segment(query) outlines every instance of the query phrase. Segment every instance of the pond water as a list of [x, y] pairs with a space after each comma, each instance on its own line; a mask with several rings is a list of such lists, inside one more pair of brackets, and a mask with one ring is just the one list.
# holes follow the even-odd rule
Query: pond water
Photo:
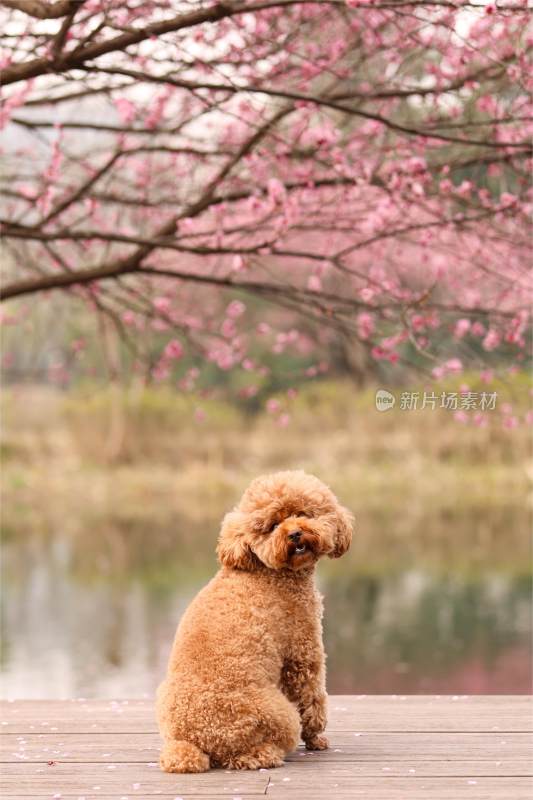
[[[162, 677], [176, 625], [189, 600], [216, 570], [211, 543], [207, 554], [184, 548], [171, 555], [163, 550], [146, 565], [141, 554], [133, 570], [120, 547], [112, 549], [106, 539], [86, 532], [84, 546], [68, 535], [18, 536], [3, 544], [4, 583], [2, 677], [2, 695], [7, 698], [150, 697]], [[331, 561], [319, 567], [319, 582], [325, 597], [325, 641], [328, 654], [328, 688], [331, 693], [522, 693], [531, 691], [531, 580], [529, 565], [521, 572], [489, 568], [461, 573], [438, 566], [406, 565], [390, 569], [363, 567], [354, 559], [345, 563]], [[151, 549], [145, 540], [145, 553]]]

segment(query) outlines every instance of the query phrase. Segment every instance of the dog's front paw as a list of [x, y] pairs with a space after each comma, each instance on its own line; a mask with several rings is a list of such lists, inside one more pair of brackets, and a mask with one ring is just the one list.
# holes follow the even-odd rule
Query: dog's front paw
[[317, 734], [305, 740], [306, 749], [311, 750], [326, 750], [329, 746], [329, 742], [326, 736], [319, 734]]
[[303, 740], [311, 739], [319, 733], [325, 730], [327, 722], [326, 711], [326, 701], [325, 697], [318, 697], [311, 701], [301, 712], [301, 718]]
[[302, 738], [308, 750], [323, 750], [327, 749], [329, 745], [326, 737], [321, 732], [325, 730], [327, 722], [326, 713], [326, 700], [325, 696], [318, 696], [305, 708], [301, 714]]

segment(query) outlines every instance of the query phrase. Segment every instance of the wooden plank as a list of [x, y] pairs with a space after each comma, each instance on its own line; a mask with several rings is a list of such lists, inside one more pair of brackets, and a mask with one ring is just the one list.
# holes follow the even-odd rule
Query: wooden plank
[[[397, 758], [393, 756], [385, 759], [359, 760], [356, 753], [352, 755], [336, 753], [333, 749], [329, 754], [312, 754], [300, 749], [286, 759], [286, 768], [302, 763], [301, 759], [307, 759], [305, 770], [312, 769], [309, 762], [315, 762], [320, 770], [350, 769], [354, 775], [365, 777], [408, 777], [413, 775], [437, 777], [442, 776], [482, 776], [491, 777], [504, 776], [508, 777], [515, 776], [526, 777], [533, 776], [533, 760], [516, 758], [480, 759], [473, 760], [437, 759], [418, 760], [417, 756]], [[150, 751], [146, 756], [154, 759], [150, 761], [132, 760], [128, 761], [118, 757], [116, 752], [111, 753], [104, 759], [85, 756], [67, 758], [49, 751], [45, 753], [46, 760], [34, 761], [22, 751], [14, 750], [11, 759], [4, 758], [3, 763], [15, 763], [20, 764], [31, 763], [48, 764], [48, 760], [55, 760], [65, 764], [74, 763], [90, 765], [90, 769], [98, 772], [101, 764], [113, 765], [126, 764], [131, 770], [138, 764], [153, 763], [158, 755], [157, 751]], [[2, 772], [6, 775], [8, 771], [2, 768]], [[275, 770], [268, 773], [275, 774]]]
[[[354, 797], [375, 800], [532, 800], [530, 787], [512, 787], [512, 793], [509, 793], [509, 786], [496, 786], [488, 782], [481, 785], [464, 787], [446, 786], [439, 790], [434, 788], [411, 787], [407, 790], [403, 787], [361, 787], [358, 792], [351, 788], [345, 792], [337, 789], [333, 800], [350, 800]], [[82, 795], [62, 793], [58, 796], [63, 800], [153, 800], [157, 798], [164, 800], [191, 800], [200, 796], [188, 794], [175, 795], [174, 793], [142, 794], [137, 792], [130, 794], [114, 795], [88, 794]], [[291, 800], [324, 800], [324, 794], [322, 790], [290, 795]], [[210, 795], [201, 795], [202, 800], [220, 800], [223, 795]], [[51, 800], [51, 795], [34, 795], [31, 800]], [[240, 795], [238, 800], [256, 800], [258, 795]], [[3, 800], [17, 800], [25, 797], [20, 795], [3, 796]], [[274, 797], [269, 792], [267, 797]]]
[[[475, 785], [462, 786], [453, 784], [440, 787], [396, 786], [371, 786], [351, 787], [345, 791], [337, 788], [331, 796], [336, 800], [351, 800], [355, 797], [376, 800], [531, 800], [531, 787], [516, 785], [500, 785], [488, 781]], [[135, 792], [125, 795], [92, 793], [81, 796], [81, 800], [153, 800], [157, 798], [164, 800], [192, 800], [199, 795], [183, 794], [177, 795], [173, 793], [141, 794]], [[320, 789], [299, 794], [292, 793], [285, 795], [293, 800], [324, 800], [324, 791]], [[75, 794], [60, 793], [60, 800], [80, 800], [80, 796]], [[220, 800], [223, 795], [217, 794], [201, 795], [202, 800]], [[32, 800], [52, 800], [49, 794], [33, 795]], [[2, 800], [22, 800], [23, 795], [3, 796]], [[239, 800], [256, 800], [257, 795], [239, 795]], [[265, 795], [270, 798], [275, 797], [273, 791]], [[231, 799], [231, 795], [225, 795]]]
[[504, 775], [506, 768], [513, 771], [505, 777], [531, 777], [531, 759], [473, 761], [419, 761], [412, 758], [397, 760], [392, 759], [367, 762], [332, 762], [314, 759], [288, 762], [280, 769], [251, 772], [233, 772], [218, 770], [191, 776], [172, 776], [161, 773], [156, 762], [113, 763], [109, 764], [86, 762], [56, 762], [52, 764], [31, 762], [10, 764], [2, 767], [2, 784], [11, 790], [20, 784], [39, 783], [48, 785], [64, 779], [97, 783], [102, 791], [119, 782], [141, 783], [143, 787], [154, 782], [164, 785], [172, 782], [187, 786], [191, 782], [196, 787], [225, 785], [227, 781], [235, 784], [234, 789], [250, 790], [259, 786], [264, 788], [265, 774], [275, 781], [281, 776], [296, 776], [299, 784], [308, 780], [312, 782], [326, 776], [355, 777], [460, 777], [464, 772], [465, 778], [476, 775], [486, 777]]
[[[317, 761], [365, 761], [401, 760], [408, 757], [413, 761], [457, 759], [462, 760], [486, 760], [501, 761], [533, 758], [533, 738], [531, 734], [517, 733], [365, 733], [331, 732], [330, 737], [330, 750], [312, 753], [302, 749], [290, 756], [292, 761], [298, 761], [304, 758]], [[48, 736], [41, 734], [3, 736], [0, 745], [0, 761], [11, 762], [45, 763], [49, 760], [57, 760], [63, 763], [90, 762], [94, 764], [116, 762], [140, 763], [158, 761], [161, 741], [157, 734], [72, 734]]]
[[[371, 798], [375, 800], [464, 800], [531, 800], [533, 784], [530, 778], [441, 778], [437, 779], [427, 778], [386, 778], [378, 782], [374, 779], [338, 778], [334, 782], [316, 776], [311, 787], [307, 783], [298, 785], [291, 782], [270, 783], [266, 791], [267, 798], [285, 798], [289, 800], [324, 800], [326, 795], [339, 800], [351, 798]], [[190, 798], [237, 798], [265, 796], [265, 792], [235, 792], [231, 789], [203, 792], [197, 780], [195, 787], [175, 785], [171, 790], [161, 788], [161, 784], [148, 784], [135, 791], [130, 784], [117, 784], [102, 791], [81, 789], [71, 783], [65, 783], [60, 787], [52, 785], [48, 791], [43, 787], [37, 789], [25, 785], [12, 792], [2, 795], [3, 800], [11, 800], [30, 797], [34, 800], [39, 794], [48, 798], [98, 798], [107, 797], [111, 800], [135, 800], [143, 793], [145, 797]]]
[[340, 800], [355, 798], [362, 798], [374, 800], [464, 800], [531, 800], [533, 784], [530, 778], [481, 778], [475, 779], [455, 778], [423, 779], [401, 778], [387, 778], [377, 782], [371, 779], [339, 778], [333, 781], [324, 781], [321, 788], [319, 780], [315, 780], [314, 785], [301, 784], [297, 786], [291, 783], [271, 783], [268, 788], [267, 797], [276, 800], [277, 797], [289, 800], [324, 800], [325, 796]]
[[306, 787], [297, 787], [292, 791], [287, 783], [280, 787], [275, 786], [269, 787], [266, 797], [271, 798], [282, 797], [289, 800], [323, 800], [327, 796], [339, 800], [350, 800], [357, 798], [376, 800], [531, 800], [532, 785], [529, 779], [486, 778], [473, 780], [448, 778], [435, 780], [427, 779], [418, 780], [410, 779], [386, 779], [378, 782], [371, 780], [353, 780], [349, 782], [340, 781], [322, 787], [316, 783], [313, 789]]
[[[398, 731], [481, 731], [524, 732], [533, 731], [533, 699], [528, 696], [454, 696], [384, 696], [334, 696], [330, 698], [330, 731], [357, 731], [361, 732]], [[19, 733], [43, 732], [140, 733], [157, 732], [152, 701], [93, 701], [71, 700], [67, 701], [31, 701], [3, 702], [0, 706], [0, 732]]]
[[[63, 792], [55, 793], [60, 795], [54, 800], [158, 800], [192, 800], [197, 799], [200, 795], [182, 794], [178, 795], [174, 792], [159, 792], [151, 794], [146, 794], [135, 791], [131, 793], [112, 794], [90, 793], [86, 793], [80, 796], [79, 793], [69, 794]], [[27, 800], [27, 795], [22, 795], [12, 794], [8, 795], [2, 794], [2, 800]], [[209, 794], [205, 795], [201, 795], [201, 800], [220, 800], [225, 796], [220, 794]], [[42, 794], [32, 795], [32, 800], [53, 800], [54, 795], [47, 794]], [[238, 796], [240, 800], [255, 800], [262, 795], [244, 793]], [[232, 795], [225, 795], [228, 800], [232, 800]]]
[[[415, 759], [389, 760], [385, 762], [367, 762], [325, 761], [321, 759], [322, 763], [319, 768], [320, 774], [327, 773], [333, 775], [343, 768], [354, 776], [379, 778], [394, 777], [533, 777], [533, 764], [531, 759], [523, 760], [495, 760], [461, 761], [449, 760], [419, 761]], [[276, 779], [275, 773], [271, 770], [272, 780]], [[293, 762], [289, 760], [288, 765]]]
[[27, 701], [5, 704], [0, 751], [3, 787], [2, 800], [41, 800], [55, 798], [94, 800], [142, 800], [152, 797], [212, 800], [228, 796], [251, 800], [259, 795], [288, 800], [312, 800], [360, 798], [382, 800], [530, 800], [533, 795], [533, 772], [532, 699], [528, 697], [334, 697], [330, 699], [330, 750], [313, 754], [299, 748], [281, 769], [252, 772], [234, 772], [215, 770], [199, 775], [170, 775], [162, 773], [156, 764], [161, 742], [155, 728], [151, 701]]
[[504, 731], [533, 732], [533, 698], [529, 696], [411, 696], [378, 696], [331, 696], [329, 704], [330, 724], [328, 729], [336, 731], [410, 731], [429, 732], [450, 731], [475, 732], [499, 730]]
[[194, 795], [218, 794], [225, 796], [241, 795], [245, 793], [252, 795], [264, 795], [269, 781], [267, 771], [231, 771], [216, 770], [194, 775], [173, 775], [160, 772], [159, 766], [155, 763], [105, 765], [78, 763], [73, 764], [57, 763], [53, 765], [28, 763], [11, 764], [2, 766], [0, 786], [2, 800], [7, 794], [33, 797], [37, 794], [49, 792], [49, 798], [55, 793], [85, 795], [89, 793], [130, 794], [140, 791], [150, 795], [162, 790], [175, 795], [186, 793]]

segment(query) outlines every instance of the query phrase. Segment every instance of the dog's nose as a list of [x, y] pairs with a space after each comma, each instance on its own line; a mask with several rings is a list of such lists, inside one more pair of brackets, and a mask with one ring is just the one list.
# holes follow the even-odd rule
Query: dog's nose
[[292, 541], [298, 541], [303, 533], [299, 530], [296, 531], [292, 532], [288, 535], [288, 538]]

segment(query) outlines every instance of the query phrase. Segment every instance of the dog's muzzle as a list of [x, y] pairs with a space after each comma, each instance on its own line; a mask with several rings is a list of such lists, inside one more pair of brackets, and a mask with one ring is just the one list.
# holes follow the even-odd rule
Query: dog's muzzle
[[299, 555], [300, 555], [306, 552], [308, 548], [307, 544], [301, 540], [302, 535], [302, 531], [297, 530], [288, 534], [288, 538], [290, 542], [294, 545], [293, 553]]

